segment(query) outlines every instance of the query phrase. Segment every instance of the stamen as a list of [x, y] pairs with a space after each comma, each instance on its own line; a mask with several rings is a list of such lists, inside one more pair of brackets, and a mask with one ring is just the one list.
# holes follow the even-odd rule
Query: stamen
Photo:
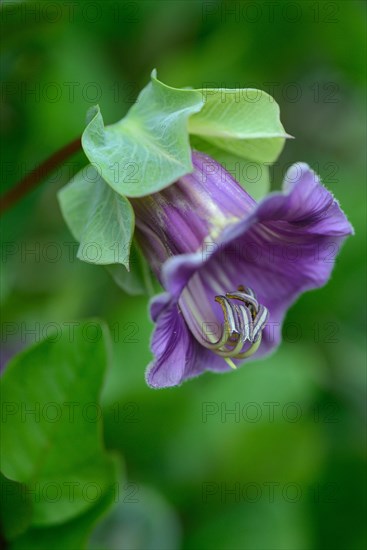
[[263, 306], [261, 304], [254, 320], [253, 340], [256, 341], [259, 334], [263, 329], [268, 319], [268, 310]]
[[231, 358], [238, 359], [242, 359], [253, 355], [258, 349], [261, 343], [262, 337], [262, 331], [265, 326], [269, 316], [268, 311], [264, 306], [259, 303], [253, 290], [247, 287], [240, 285], [237, 291], [216, 296], [215, 301], [219, 303], [223, 312], [224, 322], [221, 337], [215, 342], [210, 342], [204, 338], [204, 345], [219, 355], [223, 357], [232, 368], [236, 367]]
[[230, 367], [235, 370], [237, 369], [237, 367], [230, 358], [225, 358], [225, 360]]
[[231, 293], [227, 293], [226, 296], [231, 299], [235, 299], [240, 300], [246, 303], [246, 305], [252, 305], [253, 308], [256, 312], [259, 308], [259, 304], [255, 297], [252, 295], [242, 292], [235, 292]]

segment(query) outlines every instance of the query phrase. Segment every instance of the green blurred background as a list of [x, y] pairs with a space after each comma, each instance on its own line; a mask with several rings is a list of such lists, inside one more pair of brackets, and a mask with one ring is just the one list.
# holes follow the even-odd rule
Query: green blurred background
[[[364, 338], [365, 275], [362, 243], [365, 232], [365, 4], [361, 1], [220, 1], [48, 2], [33, 3], [5, 2], [2, 8], [2, 103], [1, 116], [2, 168], [1, 180], [3, 192], [44, 158], [83, 132], [87, 108], [99, 102], [107, 124], [122, 118], [156, 66], [160, 79], [174, 86], [259, 87], [272, 94], [279, 103], [283, 125], [297, 139], [289, 141], [272, 171], [272, 188], [277, 189], [289, 164], [306, 160], [320, 174], [327, 187], [336, 195], [357, 232], [343, 248], [328, 287], [303, 296], [289, 312], [282, 346], [273, 357], [223, 376], [209, 373], [176, 389], [154, 391], [145, 386], [144, 371], [150, 360], [149, 340], [152, 327], [147, 316], [147, 299], [128, 297], [114, 284], [104, 269], [84, 264], [69, 256], [71, 238], [60, 212], [55, 194], [86, 161], [81, 153], [2, 218], [2, 239], [16, 246], [2, 258], [2, 292], [3, 320], [17, 323], [20, 328], [3, 346], [3, 358], [38, 337], [24, 334], [21, 327], [43, 326], [96, 315], [108, 320], [113, 336], [113, 362], [103, 395], [106, 446], [122, 452], [127, 478], [136, 494], [135, 502], [126, 501], [93, 536], [92, 548], [164, 549], [337, 550], [365, 548], [365, 439], [363, 427], [365, 409]], [[54, 255], [48, 244], [55, 242], [63, 254], [55, 262], [46, 260]]]

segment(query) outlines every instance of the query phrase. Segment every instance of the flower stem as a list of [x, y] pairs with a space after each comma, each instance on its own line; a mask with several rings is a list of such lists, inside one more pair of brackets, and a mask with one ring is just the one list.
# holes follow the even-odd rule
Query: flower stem
[[67, 160], [71, 156], [80, 150], [81, 150], [81, 138], [79, 137], [54, 153], [30, 172], [0, 198], [0, 213], [4, 212], [20, 200], [27, 194], [39, 185], [41, 181]]

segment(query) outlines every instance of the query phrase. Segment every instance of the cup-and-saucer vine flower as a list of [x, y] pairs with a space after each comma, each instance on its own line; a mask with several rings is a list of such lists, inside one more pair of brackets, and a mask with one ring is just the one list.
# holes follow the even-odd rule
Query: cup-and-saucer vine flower
[[316, 174], [305, 164], [295, 164], [287, 172], [281, 192], [272, 193], [257, 203], [220, 164], [202, 153], [192, 152], [194, 171], [163, 190], [131, 201], [136, 215], [136, 235], [146, 257], [165, 290], [150, 303], [151, 317], [156, 324], [151, 345], [154, 358], [147, 371], [147, 382], [154, 387], [173, 386], [206, 370], [224, 371], [239, 365], [250, 357], [259, 358], [271, 352], [280, 343], [282, 323], [287, 310], [302, 292], [325, 285], [329, 279], [337, 253], [345, 237], [353, 233], [353, 229], [335, 198], [322, 184]]

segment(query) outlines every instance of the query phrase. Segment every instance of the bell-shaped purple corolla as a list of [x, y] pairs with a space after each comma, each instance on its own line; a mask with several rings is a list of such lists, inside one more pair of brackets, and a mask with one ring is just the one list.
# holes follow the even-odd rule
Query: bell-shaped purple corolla
[[302, 292], [324, 285], [328, 280], [341, 244], [346, 236], [353, 233], [353, 229], [337, 202], [306, 164], [295, 164], [287, 173], [282, 192], [273, 193], [257, 204], [222, 166], [208, 156], [193, 152], [194, 171], [160, 192], [132, 201], [136, 216], [137, 236], [144, 253], [166, 292], [154, 298], [151, 303], [151, 317], [156, 324], [151, 347], [155, 358], [147, 371], [147, 382], [155, 388], [173, 386], [206, 370], [224, 371], [234, 367], [251, 356], [258, 358], [270, 352], [279, 344], [283, 319], [288, 308]]

